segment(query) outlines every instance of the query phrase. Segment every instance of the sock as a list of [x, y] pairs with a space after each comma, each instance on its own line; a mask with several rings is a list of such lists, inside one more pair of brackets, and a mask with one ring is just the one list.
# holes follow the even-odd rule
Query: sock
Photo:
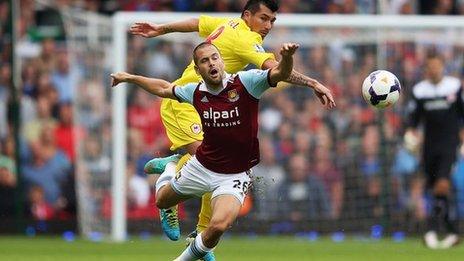
[[155, 189], [156, 187], [156, 193], [158, 193], [159, 189], [170, 182], [171, 179], [175, 176], [176, 172], [175, 173], [176, 167], [176, 162], [169, 162], [166, 166], [165, 170], [164, 171], [160, 176], [156, 182]]
[[457, 216], [457, 210], [454, 202], [450, 198], [446, 197], [446, 210], [444, 218], [444, 222], [447, 234], [448, 233], [455, 234], [459, 234], [458, 223], [459, 225], [459, 220]]
[[207, 227], [208, 226], [211, 219], [212, 213], [211, 201], [212, 193], [207, 193], [202, 196], [201, 201], [201, 210], [198, 216], [197, 231], [200, 232], [204, 231]]
[[181, 254], [176, 260], [183, 261], [197, 260], [205, 256], [207, 253], [212, 251], [213, 249], [205, 247], [200, 232], [195, 239]]
[[446, 196], [439, 196], [435, 195], [433, 199], [431, 216], [429, 224], [429, 230], [432, 230], [438, 232], [440, 228], [440, 225], [445, 223], [445, 216], [447, 216], [448, 208], [448, 201]]

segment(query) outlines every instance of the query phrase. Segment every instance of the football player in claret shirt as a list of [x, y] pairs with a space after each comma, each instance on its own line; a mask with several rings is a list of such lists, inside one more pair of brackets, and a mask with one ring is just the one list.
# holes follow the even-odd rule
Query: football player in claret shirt
[[[171, 23], [163, 24], [135, 23], [130, 30], [132, 34], [147, 37], [154, 37], [173, 32], [198, 32], [201, 37], [205, 38], [207, 42], [212, 43], [220, 50], [225, 66], [225, 71], [232, 74], [244, 69], [247, 65], [252, 64], [261, 69], [267, 69], [275, 67], [278, 63], [272, 53], [267, 53], [262, 46], [264, 39], [273, 27], [279, 6], [276, 0], [249, 0], [245, 5], [241, 17], [233, 18], [221, 18], [202, 15], [200, 17]], [[188, 153], [183, 160], [179, 160], [178, 169], [187, 158], [193, 155], [203, 139], [203, 133], [199, 115], [189, 103], [180, 103], [175, 100], [163, 99], [161, 107], [161, 115], [168, 137], [172, 143], [171, 150], [185, 149]], [[290, 75], [285, 81], [296, 85], [307, 86], [314, 89], [316, 95], [328, 108], [332, 108], [335, 104], [331, 91], [319, 82], [293, 70]], [[163, 230], [171, 240], [178, 240], [180, 235], [176, 208], [160, 211]], [[178, 154], [165, 158], [153, 159], [146, 164], [145, 169], [146, 174], [159, 174], [165, 171], [175, 172], [175, 167], [167, 162], [179, 159]], [[202, 231], [209, 222], [211, 215], [210, 199], [211, 195], [207, 193], [202, 198], [202, 205], [197, 230]], [[194, 62], [192, 61], [185, 70], [181, 78], [173, 82], [179, 86], [194, 82], [198, 83], [201, 77], [194, 71]]]
[[206, 193], [212, 193], [212, 215], [210, 221], [205, 230], [198, 234], [195, 238], [176, 260], [196, 260], [202, 258], [214, 249], [223, 233], [234, 223], [246, 195], [250, 182], [249, 172], [252, 167], [259, 163], [258, 122], [258, 106], [261, 95], [268, 89], [289, 76], [293, 67], [293, 55], [299, 45], [292, 43], [283, 44], [280, 51], [282, 58], [278, 66], [267, 70], [257, 70], [243, 71], [232, 75], [225, 72], [223, 60], [218, 49], [212, 43], [202, 43], [194, 49], [193, 55], [195, 64], [195, 69], [201, 76], [203, 81], [199, 83], [191, 83], [181, 87], [160, 79], [148, 78], [123, 72], [112, 74], [113, 86], [121, 82], [127, 82], [135, 84], [147, 91], [160, 97], [173, 99], [192, 104], [199, 114], [204, 132], [204, 139], [193, 157], [191, 157], [177, 174], [165, 172], [160, 176], [156, 183], [156, 204], [158, 208], [163, 209], [169, 208], [190, 197], [201, 196]]

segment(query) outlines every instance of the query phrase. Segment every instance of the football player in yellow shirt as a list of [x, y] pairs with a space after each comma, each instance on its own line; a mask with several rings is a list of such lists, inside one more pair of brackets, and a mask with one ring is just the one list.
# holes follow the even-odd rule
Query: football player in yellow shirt
[[[249, 0], [246, 4], [240, 18], [220, 18], [203, 15], [197, 18], [164, 24], [136, 23], [130, 29], [132, 34], [150, 38], [173, 32], [198, 32], [201, 37], [217, 46], [224, 60], [226, 73], [235, 73], [243, 69], [250, 64], [254, 64], [257, 68], [264, 69], [275, 67], [279, 64], [272, 53], [266, 53], [262, 46], [263, 40], [273, 27], [279, 6], [276, 0]], [[167, 132], [168, 137], [172, 143], [171, 150], [185, 149], [188, 154], [193, 155], [203, 139], [200, 118], [192, 105], [168, 99], [163, 99], [161, 107], [161, 116]], [[331, 91], [316, 80], [299, 73], [294, 70], [286, 82], [293, 84], [305, 86], [312, 88], [322, 104], [328, 108], [332, 108], [336, 105]], [[163, 229], [171, 240], [178, 240], [180, 233], [178, 229], [177, 213], [175, 209], [163, 211], [161, 215]], [[147, 163], [145, 170], [148, 174], [160, 173], [164, 171], [175, 171], [174, 165], [167, 162], [178, 159], [178, 154], [164, 159], [154, 159]], [[205, 195], [202, 199], [202, 203], [197, 230], [202, 231], [207, 225], [211, 216], [210, 195]], [[201, 78], [195, 73], [193, 60], [179, 79], [173, 82], [178, 85], [184, 85], [191, 82], [199, 82]], [[185, 155], [178, 163], [180, 167], [189, 158]]]

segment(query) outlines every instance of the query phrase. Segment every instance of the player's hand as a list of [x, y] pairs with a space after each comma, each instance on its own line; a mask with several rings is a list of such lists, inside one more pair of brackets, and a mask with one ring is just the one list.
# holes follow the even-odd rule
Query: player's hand
[[299, 44], [293, 43], [284, 43], [281, 48], [280, 52], [281, 56], [292, 56], [299, 47]]
[[415, 131], [410, 129], [406, 131], [404, 137], [404, 147], [409, 151], [413, 153], [415, 153], [418, 151], [420, 144], [420, 135]]
[[322, 84], [316, 81], [316, 82], [313, 87], [314, 91], [315, 94], [322, 104], [326, 106], [327, 108], [331, 109], [337, 106], [336, 105], [336, 104], [333, 96], [331, 90], [326, 87]]
[[143, 22], [137, 22], [132, 25], [129, 30], [131, 34], [135, 35], [139, 35], [147, 38], [156, 37], [165, 34], [164, 30], [161, 25]]
[[131, 75], [125, 72], [119, 72], [117, 73], [113, 73], [110, 75], [112, 79], [111, 87], [113, 87], [123, 82], [127, 82], [130, 76]]

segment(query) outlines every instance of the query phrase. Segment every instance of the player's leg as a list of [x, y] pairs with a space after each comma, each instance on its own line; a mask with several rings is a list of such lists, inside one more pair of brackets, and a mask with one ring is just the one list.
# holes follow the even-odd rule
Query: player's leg
[[[210, 202], [211, 198], [211, 193], [207, 193], [202, 196], [202, 203], [201, 207], [202, 211], [201, 211], [199, 216], [201, 216], [201, 214], [205, 205], [204, 199], [207, 198], [207, 206], [209, 209], [207, 216], [207, 219], [200, 219], [199, 224], [204, 224], [205, 221], [207, 225], [204, 225], [204, 228], [200, 230], [196, 230], [190, 233], [187, 237], [187, 246], [189, 246], [195, 239], [198, 233], [204, 230], [208, 224], [211, 216], [211, 206]], [[187, 162], [192, 156], [189, 154], [185, 154], [178, 162], [176, 168], [176, 172], [180, 171], [181, 169]], [[214, 253], [211, 251], [206, 254], [202, 259], [202, 260], [207, 261], [214, 261], [215, 259]], [[198, 224], [197, 227], [198, 229]]]
[[434, 185], [433, 189], [434, 199], [434, 209], [436, 208], [439, 213], [440, 222], [444, 224], [447, 234], [444, 239], [441, 243], [441, 248], [449, 248], [455, 245], [459, 242], [458, 231], [458, 223], [457, 218], [451, 216], [451, 211], [453, 208], [451, 205], [451, 183], [450, 178], [451, 170], [456, 158], [454, 153], [444, 153], [440, 155], [440, 163], [438, 169], [437, 176], [437, 180]]
[[210, 222], [207, 228], [196, 236], [195, 240], [190, 244], [176, 260], [195, 260], [203, 257], [207, 254], [211, 252], [218, 243], [221, 237], [226, 230], [229, 229], [237, 217], [241, 207], [241, 202], [233, 195], [221, 195], [216, 197], [212, 200], [213, 214]]
[[[213, 188], [211, 204], [212, 206], [212, 216], [207, 228], [196, 236], [195, 240], [192, 241], [184, 252], [180, 255], [178, 260], [196, 260], [192, 258], [199, 258], [211, 252], [217, 244], [222, 235], [233, 223], [237, 217], [242, 206], [251, 180], [249, 176], [249, 172], [245, 172], [237, 174], [230, 174], [226, 175], [213, 172], [205, 169], [205, 175], [203, 175], [209, 179], [209, 186]], [[194, 157], [192, 163], [197, 163], [201, 165]]]
[[426, 187], [427, 191], [432, 190], [432, 195], [431, 210], [428, 215], [427, 222], [427, 231], [424, 235], [424, 242], [427, 247], [433, 249], [437, 249], [439, 246], [438, 234], [440, 223], [440, 209], [435, 207], [436, 202], [434, 198], [433, 192], [433, 188], [437, 180], [436, 175], [438, 169], [437, 166], [437, 158], [435, 154], [430, 150], [424, 149], [423, 159], [424, 165], [424, 170], [426, 177]]
[[[167, 135], [172, 144], [171, 149], [172, 151], [185, 147], [188, 151], [192, 150], [196, 151], [203, 138], [201, 128], [201, 121], [195, 109], [189, 104], [179, 102], [167, 99], [163, 99], [161, 106], [161, 110], [162, 122], [165, 127]], [[178, 240], [180, 236], [180, 230], [177, 213], [177, 206], [175, 206], [170, 209], [160, 211], [163, 231], [172, 240]], [[159, 159], [154, 159], [148, 162], [145, 168], [146, 172], [150, 173], [156, 171], [163, 171], [163, 168], [170, 162], [178, 160], [179, 156], [170, 156], [170, 157]], [[175, 169], [169, 168], [165, 168], [164, 172], [170, 172], [170, 176], [175, 174]], [[162, 221], [166, 219], [166, 223]]]
[[165, 170], [156, 181], [155, 185], [156, 193], [156, 204], [159, 209], [160, 218], [162, 229], [168, 238], [172, 240], [178, 240], [180, 237], [180, 229], [178, 217], [177, 212], [177, 203], [180, 199], [179, 195], [171, 188], [170, 182], [175, 176], [175, 163], [171, 162], [167, 164], [167, 165]]

